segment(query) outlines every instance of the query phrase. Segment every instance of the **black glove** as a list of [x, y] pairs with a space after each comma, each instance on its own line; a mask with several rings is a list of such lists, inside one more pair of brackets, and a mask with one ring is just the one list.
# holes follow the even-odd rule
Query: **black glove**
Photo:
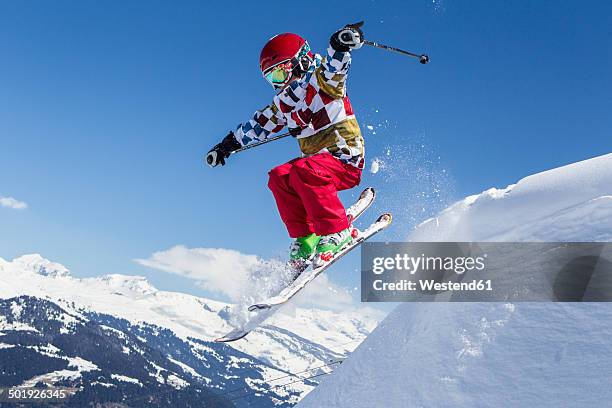
[[361, 29], [365, 21], [361, 21], [353, 24], [348, 24], [343, 28], [333, 34], [330, 39], [330, 44], [335, 51], [343, 52], [347, 52], [350, 50], [359, 49], [363, 44], [364, 39], [362, 30]]
[[218, 144], [213, 147], [208, 153], [206, 157], [207, 164], [212, 167], [215, 167], [220, 164], [223, 166], [225, 165], [225, 160], [229, 157], [231, 153], [241, 148], [241, 145], [236, 139], [233, 132], [229, 132], [229, 134]]

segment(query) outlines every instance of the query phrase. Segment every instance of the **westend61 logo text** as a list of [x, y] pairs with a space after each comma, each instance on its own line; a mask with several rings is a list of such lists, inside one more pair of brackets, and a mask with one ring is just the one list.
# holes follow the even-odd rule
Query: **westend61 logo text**
[[612, 244], [595, 242], [551, 242], [547, 243], [503, 242], [365, 242], [362, 249], [361, 267], [362, 271], [361, 288], [361, 298], [363, 302], [431, 301], [501, 301], [561, 301], [565, 302], [588, 301], [603, 301], [612, 302]]
[[439, 270], [453, 271], [459, 275], [473, 270], [482, 271], [485, 267], [484, 261], [487, 255], [476, 257], [437, 257], [421, 255], [415, 257], [405, 253], [403, 254], [397, 254], [393, 257], [373, 257], [372, 268], [373, 273], [379, 275], [386, 271], [397, 270], [401, 270], [408, 271], [411, 275], [421, 271], [441, 271]]

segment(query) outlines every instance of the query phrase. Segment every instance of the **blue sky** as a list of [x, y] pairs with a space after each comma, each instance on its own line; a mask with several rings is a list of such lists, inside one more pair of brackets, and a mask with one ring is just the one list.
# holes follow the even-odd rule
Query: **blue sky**
[[[277, 32], [294, 31], [307, 38], [315, 50], [323, 51], [332, 32], [346, 23], [364, 19], [366, 38], [430, 55], [431, 63], [425, 67], [406, 57], [366, 47], [355, 52], [349, 80], [349, 95], [366, 135], [367, 162], [378, 157], [384, 165], [378, 173], [365, 175], [363, 185], [373, 185], [380, 193], [372, 215], [387, 208], [397, 213], [396, 224], [381, 239], [402, 239], [412, 226], [454, 200], [493, 186], [502, 187], [532, 173], [610, 152], [612, 53], [612, 5], [607, 2], [549, 1], [473, 2], [435, 1], [361, 1], [302, 4], [253, 2], [226, 3], [141, 1], [0, 2], [0, 197], [13, 197], [28, 204], [27, 210], [0, 206], [0, 257], [7, 259], [33, 251], [69, 266], [78, 277], [110, 273], [145, 274], [160, 288], [210, 295], [191, 280], [144, 267], [132, 261], [180, 244], [190, 248], [229, 248], [267, 258], [284, 254], [289, 241], [266, 186], [267, 170], [298, 155], [294, 141], [284, 140], [231, 158], [227, 167], [212, 169], [202, 166], [201, 157], [211, 146], [271, 99], [274, 93], [258, 72], [258, 54], [265, 41]], [[344, 286], [358, 285], [358, 256], [353, 256], [331, 271], [331, 279]], [[347, 203], [358, 191], [341, 194]]]

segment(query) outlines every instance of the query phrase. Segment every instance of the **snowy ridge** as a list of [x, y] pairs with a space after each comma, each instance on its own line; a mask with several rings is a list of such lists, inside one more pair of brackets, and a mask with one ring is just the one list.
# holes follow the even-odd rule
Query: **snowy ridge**
[[444, 210], [436, 217], [423, 222], [408, 238], [414, 241], [608, 241], [612, 235], [612, 153], [526, 177], [518, 182], [503, 189], [492, 188], [480, 194], [467, 197]]
[[[606, 405], [612, 396], [612, 389], [604, 379], [612, 378], [612, 303], [406, 303], [397, 307], [351, 355], [346, 361], [298, 404], [299, 408], [366, 408], [381, 406], [392, 408], [417, 407], [555, 407], [564, 406], [589, 407]], [[503, 189], [491, 189], [458, 202], [420, 225], [408, 238], [413, 241], [612, 241], [612, 153], [524, 178], [516, 184]]]
[[52, 262], [44, 258], [39, 254], [32, 254], [19, 257], [10, 262], [5, 261], [4, 259], [0, 258], [0, 273], [10, 274], [13, 273], [17, 274], [24, 273], [36, 274], [53, 277], [68, 277], [70, 274], [69, 270], [64, 266], [58, 263]]
[[[4, 273], [0, 269], [0, 298], [28, 295], [55, 300], [65, 306], [78, 308], [125, 318], [133, 323], [148, 322], [170, 329], [180, 337], [186, 338], [191, 337], [208, 341], [230, 329], [227, 312], [230, 305], [220, 302], [180, 293], [160, 291], [155, 288], [142, 276], [112, 275], [82, 279], [66, 277], [58, 279], [22, 270], [17, 280], [11, 273]], [[360, 312], [338, 312], [290, 307], [270, 319], [265, 326], [281, 328], [339, 354], [349, 352], [376, 326], [378, 314], [368, 316]], [[285, 369], [297, 368], [295, 364], [284, 366], [283, 355], [293, 358], [300, 357], [294, 350], [288, 349], [275, 339], [281, 333], [276, 333], [273, 339], [262, 331], [253, 333], [248, 341], [236, 343], [235, 348], [256, 357], [261, 357]], [[16, 271], [20, 265], [0, 259], [0, 263], [7, 266], [6, 271]], [[313, 361], [313, 356], [303, 355], [303, 363]]]

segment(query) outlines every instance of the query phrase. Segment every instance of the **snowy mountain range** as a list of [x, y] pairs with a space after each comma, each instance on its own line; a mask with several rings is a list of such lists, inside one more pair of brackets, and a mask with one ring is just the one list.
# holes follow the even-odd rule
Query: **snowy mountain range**
[[[404, 408], [409, 407], [586, 407], [609, 406], [612, 395], [612, 303], [405, 303], [397, 307], [338, 369], [322, 380], [320, 385], [297, 405], [301, 408], [372, 407]], [[527, 177], [503, 189], [491, 189], [460, 201], [418, 226], [408, 239], [418, 241], [612, 241], [612, 153]]]
[[115, 275], [83, 279], [73, 278], [65, 266], [50, 261], [35, 253], [7, 261], [0, 258], [0, 368], [5, 374], [0, 379], [0, 387], [44, 383], [77, 387], [81, 389], [70, 401], [69, 406], [79, 406], [98, 401], [116, 401], [132, 406], [193, 406], [230, 407], [255, 406], [259, 407], [292, 406], [318, 383], [314, 380], [301, 379], [330, 371], [375, 328], [378, 315], [369, 316], [362, 311], [337, 312], [289, 307], [243, 341], [225, 346], [210, 341], [230, 329], [230, 305], [194, 296], [157, 290], [144, 277]]

